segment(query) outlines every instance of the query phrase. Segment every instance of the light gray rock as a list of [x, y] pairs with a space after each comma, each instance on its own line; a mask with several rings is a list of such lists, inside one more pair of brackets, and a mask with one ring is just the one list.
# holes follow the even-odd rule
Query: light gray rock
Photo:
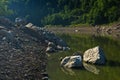
[[82, 66], [82, 57], [79, 55], [75, 56], [68, 56], [64, 58], [61, 62], [61, 66], [63, 67], [70, 68], [81, 68]]
[[31, 23], [27, 23], [29, 24], [25, 25], [25, 27], [30, 28], [34, 25]]
[[42, 80], [49, 80], [49, 78], [47, 77], [43, 77]]
[[83, 61], [86, 62], [94, 64], [105, 64], [106, 62], [105, 54], [104, 53], [103, 49], [98, 46], [93, 48], [92, 48], [85, 51], [83, 57]]
[[46, 50], [46, 52], [53, 53], [51, 52], [55, 52], [55, 49], [52, 47], [48, 46]]
[[0, 26], [0, 30], [5, 29], [3, 26]]
[[63, 51], [70, 50], [70, 48], [68, 47], [62, 47], [63, 49]]
[[48, 42], [48, 46], [51, 47], [55, 48], [57, 46], [52, 42]]
[[56, 46], [57, 50], [64, 50], [62, 49], [64, 48], [59, 45]]

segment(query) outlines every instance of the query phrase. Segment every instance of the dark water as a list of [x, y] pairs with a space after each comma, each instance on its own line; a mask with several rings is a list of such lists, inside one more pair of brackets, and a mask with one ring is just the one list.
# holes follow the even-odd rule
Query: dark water
[[[92, 35], [84, 35], [76, 34], [72, 35], [64, 34], [59, 34], [59, 36], [65, 40], [68, 44], [70, 46], [71, 50], [63, 52], [55, 53], [56, 54], [51, 54], [48, 59], [48, 64], [47, 69], [49, 76], [51, 80], [120, 80], [120, 41], [119, 39], [115, 39], [111, 37], [104, 37]], [[79, 51], [83, 53], [84, 53], [84, 51], [88, 49], [93, 47], [98, 46], [98, 45], [103, 48], [104, 51], [107, 59], [107, 61], [106, 65], [102, 66], [86, 64], [83, 64], [87, 66], [87, 68], [85, 69], [65, 69], [60, 67], [60, 57], [64, 57], [70, 55], [71, 55], [76, 52]]]

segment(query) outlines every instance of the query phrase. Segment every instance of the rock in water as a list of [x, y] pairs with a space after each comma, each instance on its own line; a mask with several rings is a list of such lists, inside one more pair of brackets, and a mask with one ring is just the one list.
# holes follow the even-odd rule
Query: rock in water
[[72, 68], [81, 68], [82, 66], [82, 59], [80, 55], [76, 55], [78, 56], [68, 56], [64, 58], [61, 62], [61, 66], [63, 67]]
[[90, 49], [89, 49], [86, 51], [85, 52], [83, 56], [83, 61], [94, 64], [105, 64], [106, 60], [105, 55], [103, 49], [98, 46]]

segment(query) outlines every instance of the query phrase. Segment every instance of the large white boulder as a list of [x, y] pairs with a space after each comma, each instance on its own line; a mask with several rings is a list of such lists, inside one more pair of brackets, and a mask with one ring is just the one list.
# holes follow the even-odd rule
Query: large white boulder
[[106, 60], [105, 55], [103, 49], [98, 46], [93, 48], [92, 48], [85, 51], [83, 57], [83, 61], [94, 64], [105, 64]]
[[62, 58], [61, 65], [62, 67], [71, 68], [81, 68], [82, 66], [82, 57], [79, 55], [75, 55], [77, 56], [68, 56], [63, 59]]

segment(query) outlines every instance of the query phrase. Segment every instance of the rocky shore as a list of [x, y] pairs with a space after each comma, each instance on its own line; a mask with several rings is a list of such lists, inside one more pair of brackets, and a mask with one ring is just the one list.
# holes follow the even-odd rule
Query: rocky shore
[[85, 27], [81, 27], [83, 26], [77, 27], [47, 27], [47, 30], [51, 31], [55, 33], [63, 33], [67, 34], [65, 33], [70, 34], [85, 34], [96, 35], [100, 36], [98, 35], [103, 36], [111, 36], [118, 39], [120, 38], [120, 23], [116, 23], [116, 24], [109, 26], [110, 25], [106, 26], [98, 26], [100, 25]]
[[36, 38], [31, 36], [15, 26], [13, 25], [15, 24], [8, 19], [6, 18], [0, 18], [0, 80], [42, 80], [42, 75], [40, 74], [46, 70], [46, 63], [47, 59], [45, 53], [45, 43], [41, 43], [41, 41], [36, 39]]
[[[47, 51], [47, 48], [50, 47], [55, 51], [64, 50], [68, 49], [67, 45], [63, 40], [58, 37], [53, 33], [42, 28], [36, 26], [31, 23], [28, 23], [23, 20], [19, 18], [16, 19], [15, 22], [13, 22], [6, 18], [2, 17], [0, 17], [0, 80], [48, 80], [48, 75], [46, 71], [47, 59], [46, 52], [54, 52], [50, 50]], [[54, 47], [50, 46], [52, 45], [53, 43]], [[51, 42], [52, 44], [50, 44]], [[58, 46], [60, 47], [57, 47]]]

